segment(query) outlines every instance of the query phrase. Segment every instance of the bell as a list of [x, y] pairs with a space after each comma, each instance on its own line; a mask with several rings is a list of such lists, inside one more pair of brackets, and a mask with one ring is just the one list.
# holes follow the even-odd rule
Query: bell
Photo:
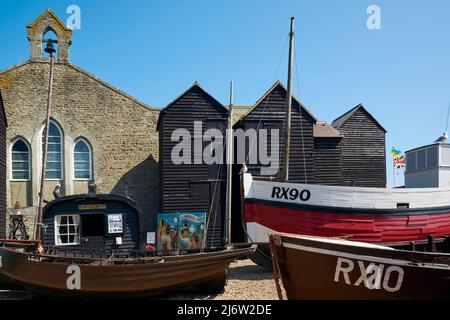
[[50, 39], [48, 39], [47, 42], [46, 49], [45, 47], [44, 51], [51, 55], [55, 53], [56, 51], [53, 45], [53, 41]]

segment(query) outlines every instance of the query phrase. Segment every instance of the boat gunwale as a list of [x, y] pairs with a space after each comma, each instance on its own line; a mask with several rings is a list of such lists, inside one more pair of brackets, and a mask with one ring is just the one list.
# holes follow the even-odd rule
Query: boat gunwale
[[[352, 253], [352, 254], [371, 257], [382, 257], [388, 259], [392, 259], [391, 255], [397, 260], [405, 260], [417, 265], [421, 263], [436, 264], [442, 264], [450, 268], [450, 253], [423, 252], [394, 249], [387, 247], [384, 249], [382, 245], [378, 247], [370, 247], [357, 245], [362, 242], [357, 242], [341, 239], [332, 239], [341, 242], [341, 243], [322, 241], [328, 239], [325, 237], [316, 237], [316, 238], [309, 236], [295, 236], [283, 234], [277, 234], [274, 236], [279, 236], [281, 240], [281, 245], [284, 243], [305, 246], [327, 250], [340, 251], [344, 253]], [[359, 251], [364, 251], [361, 253], [357, 252]]]
[[[343, 207], [309, 204], [289, 202], [284, 202], [272, 200], [268, 200], [251, 197], [252, 198], [245, 198], [244, 203], [247, 204], [260, 204], [273, 206], [277, 206], [290, 209], [319, 212], [325, 214], [341, 214], [375, 216], [373, 215], [382, 216], [396, 216], [429, 215], [439, 215], [450, 214], [450, 205], [446, 206], [434, 207], [412, 208], [388, 208], [384, 209], [361, 207]], [[344, 212], [338, 212], [340, 211], [346, 211]]]
[[[129, 267], [139, 265], [157, 265], [163, 263], [170, 263], [174, 264], [179, 263], [184, 263], [191, 260], [204, 261], [219, 257], [222, 258], [250, 254], [256, 250], [256, 245], [252, 245], [246, 248], [226, 249], [220, 251], [214, 252], [198, 253], [185, 255], [173, 256], [140, 257], [136, 258], [97, 258], [75, 257], [66, 257], [54, 255], [43, 255], [35, 253], [30, 253], [22, 252], [5, 247], [0, 247], [0, 252], [3, 250], [18, 256], [25, 256], [27, 261], [36, 263], [55, 264], [61, 265], [68, 264], [72, 262], [77, 262], [77, 264], [88, 267], [99, 267], [103, 268], [108, 267]], [[116, 262], [125, 262], [120, 264], [110, 264]], [[46, 259], [51, 261], [42, 261]]]

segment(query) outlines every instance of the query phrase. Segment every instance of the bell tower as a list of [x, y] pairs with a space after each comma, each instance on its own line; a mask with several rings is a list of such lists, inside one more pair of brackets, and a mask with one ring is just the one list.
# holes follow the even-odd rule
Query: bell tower
[[27, 26], [27, 37], [30, 43], [30, 61], [47, 61], [48, 59], [43, 56], [43, 39], [46, 40], [46, 34], [50, 31], [56, 35], [57, 39], [57, 48], [56, 63], [69, 64], [69, 48], [72, 43], [72, 30], [65, 25], [51, 9], [48, 9], [43, 13], [32, 23]]

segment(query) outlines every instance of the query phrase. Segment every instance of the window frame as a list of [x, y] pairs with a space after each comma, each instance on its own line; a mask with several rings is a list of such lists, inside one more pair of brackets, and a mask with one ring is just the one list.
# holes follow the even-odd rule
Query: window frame
[[[72, 153], [73, 160], [73, 164], [72, 177], [74, 181], [88, 181], [92, 180], [93, 176], [93, 151], [91, 146], [88, 140], [84, 138], [77, 138], [74, 142]], [[80, 142], [82, 142], [88, 147], [89, 151], [89, 178], [78, 178], [75, 176], [76, 170], [75, 166], [76, 162], [75, 155], [75, 151], [76, 145]]]
[[[59, 214], [54, 216], [54, 240], [55, 246], [61, 247], [64, 246], [77, 246], [81, 245], [81, 218], [80, 214], [62, 213], [64, 214]], [[67, 223], [62, 226], [66, 226], [67, 226], [68, 230], [67, 234], [62, 234], [67, 236], [74, 235], [78, 235], [78, 242], [66, 243], [60, 243], [57, 238], [61, 236], [59, 232], [59, 228], [61, 225], [58, 224], [58, 217], [68, 217], [66, 218], [73, 217], [78, 217], [78, 224], [71, 224]], [[78, 232], [74, 233], [70, 233], [70, 226], [74, 226], [78, 227]]]
[[[63, 131], [60, 126], [56, 121], [52, 120], [51, 119], [49, 126], [50, 127], [53, 123], [59, 132], [60, 136], [60, 153], [61, 157], [60, 160], [61, 166], [60, 173], [60, 178], [47, 178], [46, 173], [47, 175], [48, 156], [49, 152], [47, 152], [47, 155], [46, 168], [44, 168], [45, 181], [60, 181], [65, 179], [64, 170], [64, 135]], [[41, 161], [42, 159], [44, 150], [43, 149], [43, 144], [45, 125], [44, 125], [41, 130], [40, 139], [40, 145], [41, 151], [40, 153], [41, 157]], [[49, 170], [52, 171], [54, 170]]]
[[[10, 149], [10, 181], [17, 182], [27, 182], [31, 181], [31, 150], [30, 146], [24, 138], [18, 137], [12, 141]], [[14, 176], [13, 161], [14, 163], [13, 156], [13, 150], [14, 146], [18, 141], [22, 141], [24, 143], [28, 150], [28, 179], [15, 179]]]

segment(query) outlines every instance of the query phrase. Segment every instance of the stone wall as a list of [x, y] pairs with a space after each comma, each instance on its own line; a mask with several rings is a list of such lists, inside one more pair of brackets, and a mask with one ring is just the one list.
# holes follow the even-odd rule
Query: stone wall
[[[159, 207], [158, 172], [158, 135], [156, 131], [156, 125], [160, 110], [156, 108], [152, 108], [140, 102], [73, 65], [57, 63], [54, 69], [53, 101], [51, 115], [61, 128], [64, 135], [64, 179], [60, 182], [50, 181], [46, 182], [45, 199], [53, 200], [52, 192], [54, 185], [61, 182], [62, 194], [68, 195], [87, 191], [87, 183], [73, 180], [73, 148], [75, 139], [83, 137], [89, 141], [93, 150], [93, 171], [98, 193], [113, 193], [127, 195], [134, 199], [143, 209], [146, 229], [153, 229], [156, 213]], [[10, 177], [10, 154], [11, 142], [18, 137], [22, 137], [31, 147], [32, 170], [30, 186], [22, 186], [19, 191], [18, 182], [8, 182], [7, 204], [12, 208], [18, 198], [23, 206], [36, 206], [41, 164], [41, 152], [40, 135], [44, 124], [49, 72], [49, 62], [27, 62], [8, 69], [0, 73], [0, 87], [2, 91], [9, 126], [7, 135], [8, 149], [8, 177]]]

